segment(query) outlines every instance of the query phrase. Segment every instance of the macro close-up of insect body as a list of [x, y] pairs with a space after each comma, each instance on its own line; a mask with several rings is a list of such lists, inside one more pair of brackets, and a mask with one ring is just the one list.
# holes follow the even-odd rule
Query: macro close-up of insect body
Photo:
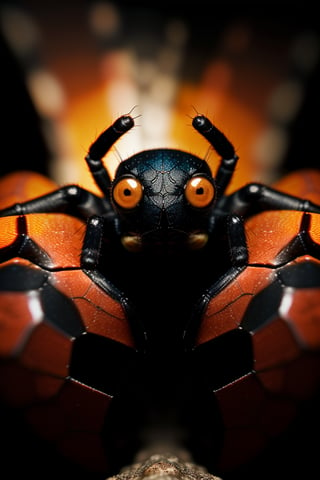
[[128, 114], [120, 117], [93, 142], [86, 157], [87, 165], [101, 193], [97, 195], [77, 185], [56, 186], [52, 181], [36, 173], [26, 171], [10, 173], [0, 181], [0, 220], [1, 226], [0, 261], [1, 331], [0, 356], [2, 377], [0, 393], [4, 403], [23, 414], [24, 420], [38, 436], [49, 442], [64, 458], [102, 475], [113, 474], [132, 457], [148, 435], [174, 439], [185, 447], [214, 474], [227, 478], [258, 455], [294, 421], [300, 406], [316, 393], [319, 383], [320, 321], [320, 171], [309, 169], [291, 173], [275, 184], [249, 183], [227, 194], [239, 158], [231, 142], [206, 116], [197, 113], [191, 125], [222, 158], [215, 173], [204, 159], [178, 149], [164, 148], [145, 150], [121, 161], [112, 179], [102, 160], [119, 138], [135, 126], [134, 118]]

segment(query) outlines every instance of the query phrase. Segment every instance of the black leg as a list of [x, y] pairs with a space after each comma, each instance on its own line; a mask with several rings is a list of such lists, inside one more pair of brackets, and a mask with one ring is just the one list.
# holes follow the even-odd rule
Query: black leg
[[225, 191], [228, 186], [234, 172], [238, 159], [233, 146], [223, 133], [214, 126], [209, 119], [202, 115], [197, 115], [193, 120], [193, 124], [194, 128], [208, 140], [212, 146], [221, 157], [221, 162], [215, 178], [217, 187], [217, 196], [218, 200], [222, 197]]
[[[123, 307], [130, 322], [130, 327], [136, 342], [137, 348], [141, 353], [147, 351], [146, 342], [146, 332], [134, 307], [126, 295], [111, 282], [108, 278], [108, 272], [104, 267], [103, 272], [99, 270], [99, 265], [101, 257], [102, 248], [109, 248], [103, 242], [105, 234], [106, 219], [98, 215], [94, 215], [88, 219], [87, 226], [82, 248], [80, 263], [82, 269], [86, 275], [108, 295], [120, 302]], [[109, 243], [110, 251], [110, 255], [113, 255], [112, 247]]]
[[[220, 226], [223, 228], [226, 227], [230, 259], [229, 267], [226, 269], [225, 273], [221, 274], [218, 280], [213, 283], [201, 296], [199, 300], [195, 305], [190, 320], [184, 333], [184, 339], [186, 350], [192, 350], [197, 333], [199, 328], [199, 324], [208, 305], [212, 298], [219, 294], [223, 289], [247, 267], [248, 263], [248, 253], [244, 225], [243, 220], [239, 217], [235, 215], [231, 215], [221, 220], [227, 223]], [[210, 268], [210, 259], [206, 268]]]
[[216, 208], [225, 214], [234, 214], [244, 216], [248, 216], [255, 213], [268, 210], [292, 210], [316, 213], [320, 213], [320, 205], [315, 204], [308, 200], [302, 199], [276, 190], [261, 184], [253, 183], [247, 185], [230, 195], [222, 198]]
[[101, 252], [101, 248], [104, 231], [104, 218], [97, 216], [93, 216], [89, 218], [87, 223], [87, 227], [82, 249], [81, 256], [81, 267], [85, 270], [95, 270], [99, 262]]
[[247, 249], [245, 233], [243, 221], [240, 217], [233, 215], [227, 218], [227, 232], [229, 245], [229, 249], [231, 261], [232, 268], [241, 268], [246, 266], [248, 262], [248, 253]]
[[106, 216], [112, 213], [111, 207], [106, 199], [99, 197], [88, 191], [76, 185], [65, 186], [57, 190], [50, 193], [22, 203], [18, 203], [4, 209], [0, 210], [0, 217], [17, 215], [21, 215], [33, 213], [48, 213], [52, 212], [61, 213], [66, 213], [75, 216], [79, 218], [86, 219], [94, 214], [102, 214]]
[[132, 117], [128, 115], [124, 115], [119, 118], [107, 129], [103, 132], [91, 146], [88, 154], [85, 158], [94, 179], [96, 183], [104, 195], [108, 195], [111, 184], [110, 176], [103, 164], [102, 159], [110, 149], [112, 146], [120, 137], [134, 126], [134, 121]]

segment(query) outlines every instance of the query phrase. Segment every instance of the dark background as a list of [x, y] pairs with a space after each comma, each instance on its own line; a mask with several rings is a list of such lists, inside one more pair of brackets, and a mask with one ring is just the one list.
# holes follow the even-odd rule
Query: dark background
[[[319, 16], [315, 9], [315, 5], [307, 2], [157, 2], [146, 2], [116, 1], [116, 5], [122, 16], [122, 30], [114, 42], [114, 48], [121, 44], [128, 44], [143, 54], [148, 55], [152, 45], [149, 40], [153, 36], [155, 46], [158, 40], [157, 36], [162, 24], [169, 18], [180, 18], [188, 24], [189, 34], [185, 55], [180, 74], [180, 81], [197, 82], [209, 60], [224, 53], [220, 42], [224, 32], [235, 22], [244, 22], [250, 29], [254, 38], [255, 50], [250, 52], [251, 72], [256, 60], [256, 74], [262, 68], [277, 69], [281, 64], [285, 50], [294, 37], [304, 31], [312, 31], [315, 35], [319, 34]], [[1, 143], [2, 159], [0, 165], [0, 173], [3, 174], [14, 169], [28, 168], [47, 173], [48, 163], [50, 159], [50, 149], [43, 137], [41, 125], [42, 119], [32, 103], [25, 85], [25, 66], [20, 63], [2, 35], [0, 37], [1, 73], [0, 85], [2, 126], [1, 127]], [[318, 147], [319, 77], [319, 60], [307, 79], [303, 79], [304, 99], [294, 119], [287, 127], [290, 134], [290, 143], [283, 162], [284, 169], [291, 170], [304, 166], [319, 166], [317, 155]], [[40, 11], [40, 23], [45, 17], [45, 9], [51, 10], [58, 18], [60, 10], [62, 18], [67, 10], [72, 21], [63, 26], [61, 31], [52, 19], [52, 29], [47, 33], [53, 45], [63, 34], [68, 35], [79, 27], [79, 23], [84, 14], [83, 10], [89, 6], [91, 2], [39, 2], [30, 0], [18, 2], [0, 2], [4, 5], [15, 5], [26, 10], [36, 16]], [[252, 88], [257, 88], [254, 77], [244, 77], [235, 82], [236, 93], [243, 102], [256, 101], [256, 108], [265, 108], [263, 97], [252, 99], [248, 94]], [[245, 67], [247, 61], [245, 55], [240, 58], [231, 60]], [[292, 72], [287, 71], [288, 75], [299, 75], [292, 66]], [[46, 45], [42, 45], [42, 56], [46, 56]], [[246, 91], [243, 87], [244, 82], [247, 87]], [[143, 42], [144, 36], [148, 42]]]
[[[319, 168], [319, 160], [320, 54], [311, 72], [306, 76], [288, 57], [289, 46], [295, 38], [303, 32], [312, 32], [318, 40], [318, 47], [320, 52], [320, 20], [314, 2], [254, 2], [147, 2], [115, 1], [123, 19], [121, 32], [106, 45], [100, 45], [101, 48], [117, 48], [122, 45], [129, 45], [142, 56], [152, 56], [152, 47], [161, 41], [160, 30], [168, 18], [179, 18], [186, 22], [189, 32], [184, 59], [181, 67], [179, 82], [188, 82], [196, 86], [205, 68], [213, 58], [227, 57], [239, 74], [233, 85], [233, 94], [252, 109], [264, 111], [267, 107], [264, 86], [259, 89], [259, 82], [270, 72], [271, 77], [282, 76], [299, 80], [303, 86], [303, 100], [293, 119], [284, 126], [289, 134], [289, 144], [280, 164], [273, 167], [282, 171], [290, 171], [303, 167]], [[49, 174], [53, 150], [43, 135], [43, 125], [47, 121], [37, 110], [30, 97], [25, 80], [28, 66], [20, 61], [8, 44], [4, 36], [0, 34], [0, 55], [1, 63], [0, 86], [1, 137], [0, 152], [0, 176], [15, 170], [27, 169]], [[59, 50], [54, 51], [54, 43], [60, 44], [61, 35], [72, 39], [72, 31], [78, 31], [90, 2], [43, 2], [30, 0], [6, 3], [25, 9], [38, 19], [44, 30], [49, 26], [49, 30], [43, 44], [39, 46], [40, 54], [44, 62], [50, 62], [51, 57], [59, 57]], [[317, 444], [309, 440], [313, 418], [311, 412], [305, 425], [300, 425], [303, 434], [302, 443], [306, 445], [304, 450], [297, 446], [292, 450], [288, 449], [282, 457], [281, 444], [272, 465], [267, 468], [263, 479], [275, 472], [275, 478], [293, 478], [293, 472], [288, 465], [289, 476], [286, 476], [286, 464], [301, 454], [300, 468], [297, 477], [306, 472], [306, 477], [311, 476], [316, 465], [302, 463], [316, 457]], [[222, 39], [229, 28], [237, 22], [246, 25], [250, 30], [253, 40], [250, 51], [239, 56], [226, 50]], [[57, 465], [50, 465], [51, 475], [43, 477], [78, 478], [70, 476], [70, 471], [60, 472]], [[19, 469], [32, 476], [33, 462], [39, 453], [34, 453], [34, 458], [27, 455], [29, 461]], [[264, 471], [268, 461], [266, 455], [260, 465], [255, 465], [254, 472]], [[68, 17], [61, 30], [57, 28], [59, 15]], [[282, 461], [280, 474], [272, 469], [277, 467], [278, 462]], [[8, 442], [14, 450], [15, 442], [14, 435]], [[45, 15], [46, 8], [53, 14], [51, 19]], [[79, 90], [86, 87], [79, 77]], [[245, 470], [240, 478], [249, 478]], [[18, 449], [13, 455], [17, 454], [17, 462], [21, 453]], [[19, 438], [20, 447], [25, 439]], [[8, 475], [3, 478], [19, 478]], [[77, 54], [81, 57], [81, 46]], [[37, 473], [42, 471], [38, 464]], [[2, 7], [6, 2], [0, 2]], [[37, 442], [34, 447], [39, 448]]]

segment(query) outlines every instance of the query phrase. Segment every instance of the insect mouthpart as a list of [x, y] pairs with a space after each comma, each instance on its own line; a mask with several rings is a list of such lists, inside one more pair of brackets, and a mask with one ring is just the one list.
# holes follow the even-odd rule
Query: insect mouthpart
[[143, 246], [141, 236], [139, 235], [126, 235], [121, 238], [121, 242], [125, 249], [131, 252], [139, 252], [143, 250]]
[[160, 251], [169, 253], [173, 253], [182, 250], [198, 250], [204, 247], [208, 240], [208, 234], [205, 232], [199, 232], [185, 233], [170, 231], [165, 232], [161, 231], [157, 232], [154, 232], [143, 235], [135, 234], [127, 234], [122, 236], [121, 242], [125, 249], [131, 252], [141, 252], [147, 250]]
[[203, 248], [206, 244], [208, 240], [208, 233], [202, 232], [194, 232], [196, 233], [191, 233], [188, 238], [188, 246], [190, 250], [197, 250]]

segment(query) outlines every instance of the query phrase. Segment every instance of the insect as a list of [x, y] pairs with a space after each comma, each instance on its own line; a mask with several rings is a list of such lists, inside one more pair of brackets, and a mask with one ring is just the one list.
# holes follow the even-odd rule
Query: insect
[[131, 115], [123, 115], [101, 134], [90, 147], [86, 159], [89, 169], [101, 192], [101, 196], [74, 185], [58, 187], [45, 178], [29, 172], [11, 174], [1, 181], [1, 212], [0, 276], [1, 294], [1, 393], [8, 402], [23, 409], [30, 424], [65, 455], [93, 470], [111, 471], [123, 462], [123, 453], [133, 451], [151, 432], [181, 438], [202, 462], [222, 474], [248, 462], [291, 422], [300, 403], [316, 389], [319, 380], [320, 314], [317, 300], [320, 286], [320, 172], [310, 170], [292, 174], [275, 188], [256, 183], [248, 184], [230, 194], [226, 193], [238, 161], [233, 145], [206, 116], [195, 115], [192, 124], [222, 158], [214, 176], [205, 160], [184, 151], [162, 148], [142, 151], [121, 162], [111, 180], [102, 159], [119, 138], [135, 125]]

